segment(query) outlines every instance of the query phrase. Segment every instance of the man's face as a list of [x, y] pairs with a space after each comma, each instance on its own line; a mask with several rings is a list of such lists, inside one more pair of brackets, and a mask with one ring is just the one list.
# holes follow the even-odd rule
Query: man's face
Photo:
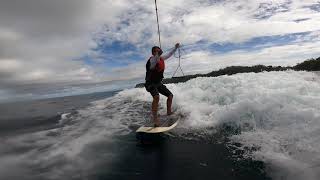
[[159, 48], [156, 48], [155, 53], [159, 55], [160, 55], [164, 52]]

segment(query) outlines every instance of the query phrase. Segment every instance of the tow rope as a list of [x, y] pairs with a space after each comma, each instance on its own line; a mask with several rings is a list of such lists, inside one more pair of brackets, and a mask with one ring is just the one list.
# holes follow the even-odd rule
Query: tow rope
[[[160, 31], [159, 18], [158, 11], [157, 0], [155, 0], [155, 4], [156, 16], [157, 23], [158, 33], [159, 46], [161, 49], [161, 35]], [[175, 71], [172, 77], [174, 77], [176, 74], [179, 69], [182, 73], [184, 77], [184, 73], [181, 66], [181, 62], [180, 62], [182, 58], [181, 57], [181, 47], [179, 47], [178, 50], [178, 57], [176, 56], [174, 57], [178, 58], [179, 62], [178, 66]]]
[[159, 45], [161, 49], [161, 38], [160, 31], [159, 20], [158, 13], [157, 0], [155, 0], [155, 5], [156, 15], [157, 23], [158, 31]]

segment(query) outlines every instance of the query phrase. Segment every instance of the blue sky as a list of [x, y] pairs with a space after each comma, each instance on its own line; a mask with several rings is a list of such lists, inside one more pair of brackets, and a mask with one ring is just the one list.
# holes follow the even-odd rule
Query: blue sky
[[[93, 48], [92, 51], [95, 51], [99, 53], [99, 57], [95, 56], [91, 58], [89, 55], [79, 58], [82, 59], [88, 65], [93, 66], [95, 65], [109, 67], [107, 68], [123, 67], [127, 66], [131, 63], [138, 62], [144, 57], [138, 52], [135, 51], [137, 51], [137, 47], [132, 44], [124, 42], [116, 41], [112, 42], [111, 44], [103, 42], [105, 41], [101, 39], [99, 43], [97, 43], [97, 47]], [[95, 61], [98, 59], [103, 59], [100, 61]], [[128, 51], [133, 53], [127, 54]]]
[[[256, 37], [244, 42], [237, 43], [227, 42], [223, 43], [205, 42], [202, 41], [189, 45], [184, 46], [182, 43], [183, 55], [187, 56], [186, 50], [188, 53], [199, 50], [204, 50], [217, 53], [215, 54], [223, 54], [239, 50], [247, 51], [247, 52], [260, 50], [268, 47], [288, 45], [288, 44], [293, 43], [303, 37], [310, 35], [311, 32], [303, 32], [301, 33], [296, 33], [283, 35], [267, 36]], [[98, 46], [92, 50], [99, 52], [102, 57], [105, 60], [101, 62], [97, 62], [93, 59], [96, 57], [90, 58], [88, 55], [85, 59], [88, 65], [102, 65], [108, 67], [123, 67], [127, 66], [132, 63], [139, 62], [144, 60], [149, 57], [144, 55], [149, 52], [150, 52], [147, 48], [143, 48], [147, 51], [145, 53], [141, 53], [137, 47], [133, 44], [125, 42], [115, 41], [110, 44], [105, 42], [102, 38], [98, 44]], [[133, 53], [126, 54], [128, 51]]]
[[237, 50], [242, 50], [250, 52], [250, 51], [254, 51], [268, 47], [286, 45], [292, 43], [298, 39], [300, 37], [308, 34], [310, 33], [306, 32], [304, 33], [297, 33], [284, 35], [268, 36], [257, 37], [253, 38], [248, 41], [241, 43], [234, 43], [218, 44], [214, 44], [210, 45], [210, 49], [218, 53], [226, 53]]

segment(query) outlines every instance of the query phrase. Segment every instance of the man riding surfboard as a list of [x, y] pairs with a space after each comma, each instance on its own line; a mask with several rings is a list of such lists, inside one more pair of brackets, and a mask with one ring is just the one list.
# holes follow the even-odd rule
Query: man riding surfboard
[[171, 107], [172, 105], [173, 95], [162, 82], [164, 70], [165, 70], [165, 60], [169, 59], [175, 52], [179, 47], [179, 43], [176, 43], [174, 49], [168, 53], [164, 55], [162, 55], [163, 52], [160, 47], [156, 46], [152, 47], [152, 55], [148, 60], [146, 66], [145, 89], [151, 94], [153, 98], [152, 107], [152, 116], [155, 126], [160, 126], [160, 122], [158, 116], [158, 115], [159, 93], [167, 97], [167, 115], [171, 115], [173, 113]]

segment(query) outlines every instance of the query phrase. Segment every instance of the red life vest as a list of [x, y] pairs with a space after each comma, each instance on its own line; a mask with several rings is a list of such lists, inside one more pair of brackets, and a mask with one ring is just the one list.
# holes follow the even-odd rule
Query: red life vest
[[146, 79], [145, 77], [146, 83], [157, 83], [161, 82], [164, 77], [163, 78], [163, 74], [165, 69], [165, 64], [164, 59], [160, 57], [160, 58], [156, 65], [154, 69], [150, 69], [151, 62], [150, 64], [150, 62], [151, 56], [147, 62], [146, 67]]
[[160, 59], [156, 65], [156, 70], [159, 72], [163, 72], [165, 69], [165, 63], [162, 57], [160, 57]]

